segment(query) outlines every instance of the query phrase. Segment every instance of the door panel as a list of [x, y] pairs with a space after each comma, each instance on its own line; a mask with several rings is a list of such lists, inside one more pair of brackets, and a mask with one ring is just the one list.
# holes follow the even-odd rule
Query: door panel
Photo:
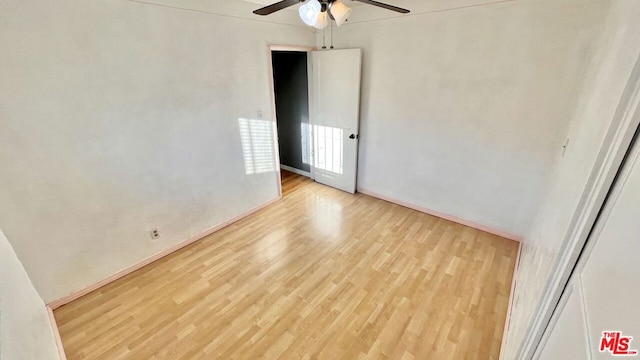
[[567, 288], [566, 302], [560, 311], [556, 321], [550, 328], [551, 333], [541, 353], [540, 360], [585, 360], [590, 359], [588, 348], [585, 335], [586, 331], [583, 320], [583, 312], [580, 300], [580, 292], [571, 285]]
[[[595, 343], [599, 342], [603, 331], [621, 331], [623, 335], [632, 336], [631, 349], [640, 350], [640, 266], [639, 262], [640, 248], [640, 165], [636, 160], [622, 186], [619, 194], [600, 232], [580, 275], [583, 286], [591, 340]], [[596, 349], [593, 359], [611, 359], [611, 353], [601, 353]]]
[[312, 78], [310, 84], [310, 125], [312, 152], [312, 163], [311, 172], [316, 181], [351, 193], [355, 193], [356, 187], [359, 116], [361, 65], [361, 49], [347, 49], [343, 50], [319, 51], [311, 52], [311, 66]]

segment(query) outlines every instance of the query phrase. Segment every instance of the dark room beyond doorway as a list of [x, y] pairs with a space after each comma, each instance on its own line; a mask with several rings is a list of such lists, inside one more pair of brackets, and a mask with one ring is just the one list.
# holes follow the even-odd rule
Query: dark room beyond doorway
[[310, 159], [308, 139], [309, 117], [308, 83], [307, 62], [307, 53], [295, 51], [272, 51], [272, 57], [276, 114], [278, 134], [280, 161], [283, 168], [309, 177], [310, 167]]

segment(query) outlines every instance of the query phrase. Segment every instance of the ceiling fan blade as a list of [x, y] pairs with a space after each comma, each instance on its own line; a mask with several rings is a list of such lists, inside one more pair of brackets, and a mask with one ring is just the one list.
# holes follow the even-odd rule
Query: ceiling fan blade
[[390, 10], [401, 13], [405, 14], [410, 12], [410, 10], [387, 4], [372, 0], [353, 0], [363, 3], [376, 6]]
[[254, 14], [261, 15], [267, 15], [294, 5], [300, 2], [304, 1], [305, 0], [285, 0], [281, 1], [253, 11]]

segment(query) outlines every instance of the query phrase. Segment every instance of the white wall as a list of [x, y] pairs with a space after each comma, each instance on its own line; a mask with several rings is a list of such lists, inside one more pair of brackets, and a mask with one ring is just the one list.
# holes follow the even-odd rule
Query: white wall
[[23, 267], [6, 237], [0, 229], [0, 359], [13, 360], [26, 360], [39, 359], [43, 360], [60, 359], [49, 318], [45, 309], [45, 305], [33, 286]]
[[[141, 260], [277, 197], [277, 174], [272, 163], [257, 164], [257, 172], [248, 175], [240, 129], [244, 119], [252, 119], [253, 130], [265, 130], [266, 142], [261, 149], [273, 153], [270, 122], [255, 121], [259, 109], [269, 121], [271, 112], [268, 77], [268, 44], [314, 45], [315, 35], [305, 27], [251, 20], [230, 16], [226, 8], [224, 17], [211, 13], [216, 9], [199, 12], [126, 1], [95, 0], [25, 1], [11, 0], [0, 4], [0, 165], [0, 222], [45, 303], [83, 288]], [[157, 226], [162, 236], [153, 242], [147, 232]], [[242, 3], [241, 10], [256, 4]]]
[[368, 22], [364, 18], [334, 30], [334, 42], [337, 47], [363, 47], [363, 76], [358, 187], [370, 191], [517, 235], [525, 235], [538, 205], [546, 173], [554, 156], [560, 151], [568, 123], [576, 106], [578, 92], [605, 7], [601, 1], [550, 0], [546, 1], [519, 1]]
[[530, 330], [529, 326], [549, 278], [552, 267], [559, 257], [562, 247], [569, 239], [565, 238], [575, 212], [599, 153], [607, 131], [614, 118], [615, 112], [640, 51], [640, 2], [633, 0], [616, 0], [608, 2], [611, 6], [604, 19], [602, 36], [597, 42], [597, 51], [585, 76], [585, 82], [580, 91], [578, 105], [571, 119], [571, 124], [566, 137], [570, 138], [570, 143], [565, 155], [556, 154], [552, 173], [549, 179], [539, 212], [535, 218], [522, 249], [520, 265], [517, 275], [512, 315], [505, 352], [505, 359], [514, 359], [519, 346]]

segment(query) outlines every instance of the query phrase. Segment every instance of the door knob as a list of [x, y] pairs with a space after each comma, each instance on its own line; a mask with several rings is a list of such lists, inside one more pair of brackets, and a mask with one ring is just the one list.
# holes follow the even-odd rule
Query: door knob
[[355, 139], [359, 137], [358, 136], [354, 134], [352, 134], [348, 137], [351, 139]]

